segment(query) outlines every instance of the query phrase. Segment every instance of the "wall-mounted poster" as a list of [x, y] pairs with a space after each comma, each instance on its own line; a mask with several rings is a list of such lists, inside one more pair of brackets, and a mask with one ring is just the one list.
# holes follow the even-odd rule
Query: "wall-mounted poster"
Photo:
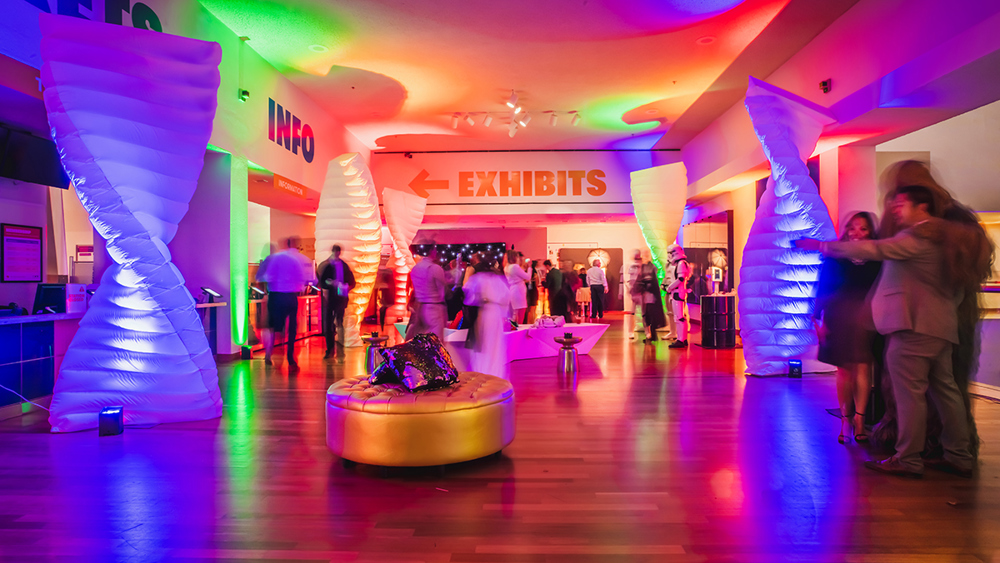
[[42, 282], [42, 228], [9, 224], [0, 224], [0, 266], [3, 282]]

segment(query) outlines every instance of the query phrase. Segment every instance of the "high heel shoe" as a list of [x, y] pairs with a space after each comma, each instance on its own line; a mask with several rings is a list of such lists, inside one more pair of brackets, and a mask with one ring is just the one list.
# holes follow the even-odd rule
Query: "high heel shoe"
[[849, 434], [845, 434], [845, 424], [850, 424], [849, 420], [853, 418], [854, 415], [846, 415], [848, 416], [841, 415], [841, 431], [838, 437], [838, 442], [841, 444], [845, 444], [848, 440]]
[[856, 442], [861, 443], [865, 443], [869, 441], [869, 438], [865, 431], [864, 426], [864, 419], [865, 413], [861, 412], [856, 412], [854, 416], [857, 417], [861, 416], [861, 431], [859, 434], [855, 428], [854, 433], [854, 438]]

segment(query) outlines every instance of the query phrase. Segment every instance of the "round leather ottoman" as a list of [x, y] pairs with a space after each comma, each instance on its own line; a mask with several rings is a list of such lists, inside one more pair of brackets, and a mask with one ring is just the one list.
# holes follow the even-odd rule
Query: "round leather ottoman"
[[494, 376], [471, 372], [460, 373], [458, 383], [450, 387], [432, 391], [411, 393], [391, 386], [369, 384], [367, 376], [346, 378], [331, 385], [326, 396], [327, 445], [338, 456], [353, 462], [392, 467], [410, 467], [442, 465], [472, 460], [496, 453], [512, 442], [515, 434], [514, 395], [512, 386], [508, 381]]

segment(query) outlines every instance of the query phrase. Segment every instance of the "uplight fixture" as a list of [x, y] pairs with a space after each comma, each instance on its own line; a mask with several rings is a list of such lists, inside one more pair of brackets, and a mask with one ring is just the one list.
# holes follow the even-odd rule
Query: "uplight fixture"
[[516, 108], [517, 107], [518, 97], [516, 93], [515, 93], [513, 89], [511, 95], [509, 98], [507, 102], [506, 102], [508, 107], [512, 108]]

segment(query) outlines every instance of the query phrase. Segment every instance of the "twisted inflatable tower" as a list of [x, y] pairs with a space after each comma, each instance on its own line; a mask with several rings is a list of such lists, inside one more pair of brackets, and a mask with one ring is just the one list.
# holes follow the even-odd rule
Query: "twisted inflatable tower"
[[354, 272], [356, 285], [350, 292], [348, 306], [344, 319], [345, 334], [344, 341], [345, 346], [361, 346], [360, 325], [374, 288], [380, 259], [381, 243], [381, 219], [375, 187], [370, 170], [362, 157], [356, 153], [345, 153], [330, 162], [318, 205], [315, 230], [317, 261], [325, 260], [334, 243], [342, 245], [342, 258]]
[[759, 375], [788, 374], [788, 359], [802, 359], [804, 372], [826, 371], [832, 368], [815, 360], [817, 340], [812, 320], [816, 285], [822, 258], [818, 253], [795, 249], [792, 241], [802, 238], [833, 240], [835, 235], [830, 215], [808, 170], [806, 161], [814, 150], [824, 126], [836, 121], [825, 109], [751, 77], [745, 103], [756, 134], [771, 165], [771, 180], [760, 201], [744, 252], [740, 283], [738, 288], [740, 324], [748, 373]]
[[43, 14], [41, 18], [44, 98], [50, 126], [64, 166], [97, 232], [103, 237], [114, 264], [106, 270], [64, 358], [54, 390], [50, 418], [53, 433], [96, 428], [101, 407], [124, 404], [125, 424], [146, 424], [207, 419], [220, 416], [222, 409], [216, 367], [195, 303], [167, 249], [196, 189], [215, 113], [221, 51], [217, 44], [131, 28]]
[[[664, 269], [670, 264], [668, 248], [675, 242], [681, 225], [687, 196], [687, 182], [686, 169], [683, 163], [679, 162], [631, 172], [631, 193], [634, 212], [642, 234], [650, 250], [651, 257], [661, 279]], [[631, 256], [625, 256], [626, 261], [631, 260]]]
[[395, 300], [388, 312], [389, 317], [403, 317], [407, 315], [406, 302], [406, 286], [409, 273], [415, 265], [415, 261], [409, 248], [422, 222], [426, 209], [427, 199], [408, 192], [386, 188], [382, 193], [383, 209], [393, 246], [392, 266], [395, 280]]

